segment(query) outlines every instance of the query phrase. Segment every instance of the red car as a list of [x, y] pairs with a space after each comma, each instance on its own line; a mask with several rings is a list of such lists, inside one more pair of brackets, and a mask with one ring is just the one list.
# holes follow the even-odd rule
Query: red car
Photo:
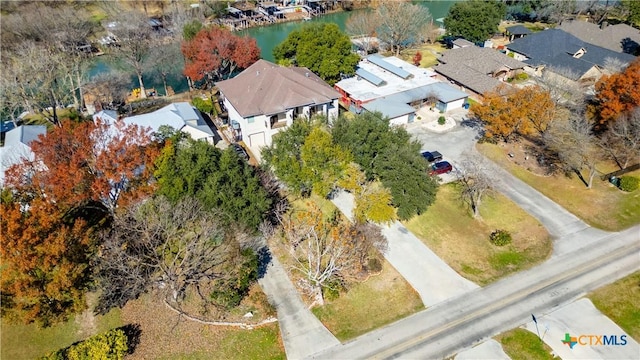
[[441, 161], [431, 165], [430, 175], [438, 175], [448, 173], [452, 171], [453, 170], [452, 166], [449, 162], [445, 161]]

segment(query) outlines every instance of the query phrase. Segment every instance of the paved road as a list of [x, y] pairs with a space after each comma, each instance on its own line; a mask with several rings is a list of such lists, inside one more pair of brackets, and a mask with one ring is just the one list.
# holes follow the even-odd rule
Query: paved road
[[[381, 226], [382, 233], [388, 241], [388, 251], [383, 255], [387, 260], [407, 281], [418, 293], [424, 305], [428, 307], [477, 288], [476, 284], [462, 277], [456, 272], [413, 234], [409, 231], [399, 222], [395, 221], [389, 226]], [[332, 202], [351, 220], [354, 203], [354, 199], [351, 194], [341, 191], [334, 196]]]
[[380, 329], [371, 332], [351, 341], [320, 352], [311, 357], [315, 359], [406, 358], [443, 358], [454, 354], [499, 333], [519, 326], [529, 321], [531, 313], [544, 314], [581, 296], [590, 291], [640, 269], [640, 225], [627, 230], [603, 237], [597, 243], [578, 252], [555, 257], [543, 264], [437, 305]]
[[340, 343], [324, 326], [303, 303], [297, 291], [294, 287], [280, 262], [276, 258], [272, 258], [264, 276], [258, 280], [270, 303], [277, 309], [280, 332], [284, 343], [287, 359], [300, 359], [339, 344]]

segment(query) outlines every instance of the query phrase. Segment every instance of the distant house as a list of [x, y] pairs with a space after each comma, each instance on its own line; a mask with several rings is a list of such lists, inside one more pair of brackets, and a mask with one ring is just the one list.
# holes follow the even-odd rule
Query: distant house
[[475, 46], [475, 44], [463, 38], [457, 38], [459, 39], [455, 39], [452, 43], [452, 49], [456, 49], [461, 48]]
[[227, 109], [230, 122], [233, 128], [238, 141], [242, 141], [259, 157], [261, 147], [272, 145], [273, 136], [287, 127], [299, 116], [311, 117], [315, 114], [321, 114], [331, 119], [338, 116], [338, 102], [339, 94], [319, 77], [306, 68], [300, 67], [282, 67], [265, 60], [259, 60], [233, 78], [216, 83], [223, 99], [223, 105]]
[[111, 125], [117, 121], [121, 121], [127, 124], [134, 124], [144, 128], [148, 128], [157, 133], [161, 126], [168, 126], [172, 128], [186, 133], [196, 140], [203, 140], [208, 142], [214, 144], [216, 139], [215, 132], [206, 122], [198, 110], [186, 102], [179, 102], [170, 104], [160, 109], [150, 113], [126, 117], [119, 120], [116, 112], [112, 110], [103, 110], [93, 115], [94, 122], [99, 118], [104, 122]]
[[606, 68], [607, 62], [613, 61], [627, 64], [634, 60], [634, 56], [614, 51], [588, 43], [560, 29], [548, 29], [516, 40], [507, 45], [507, 49], [514, 54], [514, 58], [523, 62], [528, 65], [527, 71], [536, 75], [542, 75], [542, 71], [547, 71], [563, 78], [585, 84], [591, 84], [608, 72]]
[[506, 28], [506, 33], [504, 34], [508, 37], [509, 41], [512, 41], [516, 39], [524, 37], [528, 35], [532, 34], [532, 31], [522, 25], [514, 25]]
[[30, 146], [33, 141], [38, 139], [40, 135], [46, 135], [46, 126], [42, 125], [23, 125], [6, 132], [4, 146], [0, 148], [0, 186], [4, 186], [5, 174], [6, 170], [13, 165], [18, 164], [25, 160], [34, 161], [34, 154]]
[[576, 37], [585, 42], [607, 49], [617, 52], [621, 52], [629, 54], [636, 54], [640, 45], [640, 30], [632, 27], [626, 24], [609, 25], [605, 22], [600, 25], [584, 21], [572, 20], [562, 22], [558, 28]]
[[446, 111], [461, 108], [467, 99], [468, 95], [447, 84], [438, 81], [434, 72], [424, 68], [420, 68], [395, 57], [383, 57], [377, 53], [363, 59], [358, 65], [355, 76], [340, 81], [333, 86], [341, 93], [341, 103], [351, 111], [358, 113], [364, 110], [373, 112], [377, 111], [389, 118], [391, 124], [399, 125], [413, 122], [416, 109], [431, 103], [440, 111]]
[[522, 62], [514, 59], [494, 49], [474, 46], [466, 47], [448, 50], [438, 59], [439, 63], [433, 70], [448, 81], [457, 85], [470, 92], [474, 95], [480, 95], [493, 90], [504, 81], [520, 72], [523, 72], [526, 65]]

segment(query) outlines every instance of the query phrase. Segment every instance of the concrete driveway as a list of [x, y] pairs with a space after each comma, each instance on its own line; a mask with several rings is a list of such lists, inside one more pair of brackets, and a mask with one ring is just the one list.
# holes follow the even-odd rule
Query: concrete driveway
[[[424, 305], [428, 307], [478, 288], [476, 284], [459, 275], [414, 235], [399, 222], [395, 221], [389, 226], [381, 226], [382, 233], [388, 240], [388, 250], [384, 255], [387, 260], [407, 281], [419, 294]], [[354, 200], [352, 194], [342, 191], [333, 197], [332, 202], [351, 220]]]

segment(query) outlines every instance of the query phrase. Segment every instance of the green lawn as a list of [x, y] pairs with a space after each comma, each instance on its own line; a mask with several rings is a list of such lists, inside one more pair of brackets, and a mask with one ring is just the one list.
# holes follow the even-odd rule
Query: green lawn
[[176, 354], [163, 359], [200, 360], [208, 360], [213, 358], [220, 359], [265, 359], [273, 360], [286, 359], [283, 348], [279, 344], [279, 327], [275, 324], [252, 330], [246, 330], [230, 329], [223, 334], [220, 340], [220, 347], [214, 352], [204, 352], [198, 351], [191, 353]]
[[[489, 283], [514, 272], [528, 268], [545, 260], [551, 252], [552, 244], [547, 232], [540, 223], [503, 195], [496, 193], [483, 199], [480, 209], [481, 217], [475, 220], [460, 199], [460, 187], [456, 184], [447, 184], [439, 188], [436, 201], [425, 213], [403, 223], [406, 227], [455, 270], [468, 279], [482, 285]], [[513, 240], [510, 245], [499, 247], [492, 245], [489, 241], [489, 234], [497, 229], [504, 229], [512, 234]]]
[[95, 332], [84, 337], [81, 329], [79, 317], [75, 317], [67, 322], [46, 328], [40, 328], [34, 324], [25, 325], [9, 324], [3, 319], [1, 323], [1, 347], [0, 358], [17, 360], [26, 359], [34, 359], [56, 350], [63, 348], [88, 337], [123, 325], [120, 310], [115, 309], [103, 316], [95, 316]]
[[596, 307], [599, 310], [622, 328], [623, 330], [637, 341], [640, 342], [640, 272], [635, 273], [597, 290], [589, 294], [588, 296]]
[[312, 311], [339, 340], [344, 341], [355, 337], [414, 313], [424, 308], [422, 301], [416, 292], [392, 266], [385, 261], [381, 274], [370, 277], [367, 281], [354, 285], [348, 292], [343, 294], [338, 298], [320, 307], [313, 308]]
[[513, 360], [548, 360], [559, 359], [551, 355], [551, 348], [540, 340], [537, 335], [527, 330], [518, 328], [496, 336], [496, 340], [500, 342], [506, 354]]
[[[498, 145], [485, 143], [477, 145], [477, 149], [486, 156], [516, 176], [592, 226], [609, 231], [618, 231], [640, 223], [640, 189], [630, 193], [624, 192], [597, 177], [593, 180], [592, 189], [588, 189], [576, 176], [568, 177], [563, 175], [547, 176], [539, 176], [516, 164], [509, 159], [503, 148]], [[603, 173], [607, 173], [614, 169], [608, 164], [600, 164], [597, 169]], [[636, 171], [627, 175], [640, 177], [640, 171]]]

